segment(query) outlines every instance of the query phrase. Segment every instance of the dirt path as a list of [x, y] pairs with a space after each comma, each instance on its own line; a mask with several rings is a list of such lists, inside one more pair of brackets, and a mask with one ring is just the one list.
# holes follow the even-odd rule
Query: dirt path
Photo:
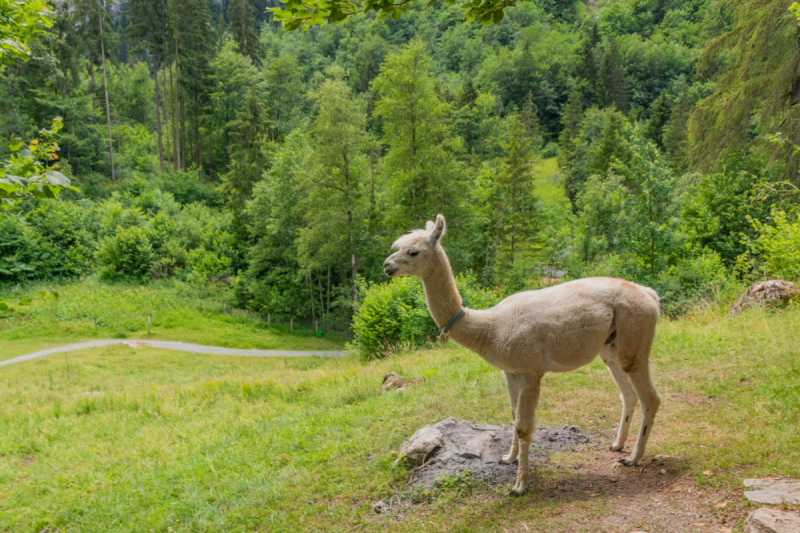
[[145, 346], [203, 354], [230, 356], [259, 357], [287, 357], [310, 356], [337, 357], [348, 355], [349, 351], [301, 350], [275, 350], [241, 349], [211, 346], [171, 341], [166, 341], [131, 339], [109, 339], [84, 342], [46, 349], [20, 356], [0, 362], [0, 367], [22, 362], [58, 353], [73, 351], [118, 344], [125, 344], [132, 347]]

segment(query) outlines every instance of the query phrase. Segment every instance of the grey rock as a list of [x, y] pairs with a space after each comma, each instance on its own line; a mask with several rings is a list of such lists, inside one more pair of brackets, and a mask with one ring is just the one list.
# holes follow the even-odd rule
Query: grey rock
[[382, 500], [378, 500], [378, 501], [373, 503], [372, 506], [373, 511], [378, 514], [381, 514], [389, 512], [391, 510], [389, 505]]
[[486, 446], [492, 441], [492, 437], [487, 432], [481, 432], [468, 440], [460, 454], [461, 457], [469, 459], [481, 458], [484, 455]]
[[744, 523], [744, 533], [800, 533], [800, 516], [795, 514], [768, 508], [761, 508], [749, 514]]
[[[433, 450], [426, 458], [424, 468], [416, 468], [412, 473], [412, 482], [429, 487], [434, 486], [438, 479], [468, 471], [472, 477], [496, 484], [512, 481], [516, 478], [517, 464], [500, 464], [500, 455], [510, 448], [513, 436], [513, 428], [495, 425], [475, 424], [450, 417], [432, 426], [443, 434], [444, 445]], [[553, 428], [537, 428], [529, 457], [531, 465], [539, 465], [546, 462], [549, 451], [565, 451], [584, 443], [590, 442], [589, 437], [583, 434], [575, 427], [555, 427]]]
[[432, 426], [425, 426], [416, 432], [401, 445], [399, 452], [405, 459], [407, 463], [413, 466], [422, 465], [429, 454], [436, 449], [444, 445], [444, 440], [442, 432]]
[[747, 488], [756, 488], [761, 490], [746, 491], [744, 494], [747, 499], [754, 502], [766, 504], [795, 503], [800, 503], [800, 481], [794, 480], [766, 479], [744, 479], [744, 486]]

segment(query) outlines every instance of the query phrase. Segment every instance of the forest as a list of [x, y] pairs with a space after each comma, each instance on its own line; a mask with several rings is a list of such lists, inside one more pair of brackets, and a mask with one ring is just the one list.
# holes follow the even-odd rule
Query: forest
[[[521, 0], [495, 15], [465, 17], [465, 6], [414, 2], [308, 26], [293, 22], [297, 6], [264, 0], [33, 0], [0, 0], [0, 215], [0, 285], [10, 287], [95, 276], [103, 280], [142, 283], [165, 278], [214, 289], [233, 305], [260, 315], [351, 319], [371, 291], [386, 290], [381, 264], [395, 238], [442, 212], [448, 220], [446, 247], [462, 285], [473, 288], [477, 302], [556, 281], [596, 275], [623, 277], [657, 289], [665, 312], [674, 317], [704, 303], [728, 298], [748, 282], [766, 277], [800, 279], [800, 226], [797, 170], [800, 139], [800, 29], [788, 2], [772, 0], [597, 0]], [[419, 291], [398, 279], [398, 291]], [[545, 177], [540, 169], [557, 164], [557, 171]]]

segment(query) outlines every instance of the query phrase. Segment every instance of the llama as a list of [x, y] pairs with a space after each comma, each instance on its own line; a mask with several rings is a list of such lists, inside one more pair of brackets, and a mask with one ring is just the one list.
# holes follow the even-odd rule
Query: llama
[[630, 456], [619, 461], [628, 466], [636, 465], [643, 455], [661, 399], [650, 377], [649, 356], [660, 311], [658, 294], [653, 290], [621, 279], [609, 278], [586, 278], [539, 290], [516, 293], [487, 310], [464, 309], [448, 258], [440, 242], [446, 230], [444, 216], [438, 215], [435, 222], [428, 222], [425, 230], [415, 230], [397, 239], [391, 248], [398, 250], [384, 261], [384, 272], [389, 276], [416, 276], [422, 278], [428, 309], [441, 330], [443, 343], [450, 337], [502, 370], [508, 391], [515, 429], [510, 452], [500, 459], [504, 464], [518, 460], [517, 477], [511, 495], [521, 495], [526, 491], [530, 477], [529, 450], [533, 434], [541, 379], [546, 372], [567, 372], [588, 364], [599, 354], [621, 391], [622, 415], [616, 438], [610, 449], [622, 451], [628, 436], [631, 420], [637, 401], [642, 402], [642, 422], [636, 443]]

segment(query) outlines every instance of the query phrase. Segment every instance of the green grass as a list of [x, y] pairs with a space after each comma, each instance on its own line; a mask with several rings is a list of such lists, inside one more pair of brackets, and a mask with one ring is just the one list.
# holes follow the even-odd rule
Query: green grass
[[[406, 471], [393, 465], [394, 451], [417, 428], [450, 416], [482, 423], [509, 423], [506, 394], [500, 373], [469, 352], [451, 343], [447, 347], [400, 354], [383, 361], [366, 363], [353, 358], [266, 359], [199, 356], [147, 348], [110, 347], [55, 356], [0, 369], [0, 531], [28, 532], [51, 531], [238, 531], [498, 531], [528, 519], [542, 531], [570, 530], [572, 517], [598, 516], [614, 506], [613, 496], [601, 494], [587, 500], [559, 500], [536, 486], [552, 486], [569, 473], [552, 467], [537, 470], [532, 491], [518, 500], [504, 496], [508, 487], [491, 487], [456, 478], [444, 484], [420, 503], [405, 507], [401, 516], [383, 517], [372, 512], [370, 502], [406, 494]], [[767, 475], [800, 476], [800, 334], [800, 309], [776, 313], [757, 310], [733, 319], [710, 313], [660, 324], [652, 361], [655, 379], [664, 399], [647, 453], [677, 455], [702, 489], [741, 494], [741, 478]], [[537, 422], [543, 426], [573, 424], [608, 437], [619, 410], [618, 393], [601, 362], [597, 361], [581, 370], [546, 376]], [[428, 380], [404, 392], [380, 392], [381, 377], [390, 370]]]
[[559, 172], [557, 158], [554, 157], [541, 160], [534, 167], [535, 190], [540, 199], [547, 201], [553, 201], [559, 199], [564, 198], [565, 194], [564, 187]]
[[[343, 343], [328, 337], [318, 338], [310, 331], [299, 331], [289, 334], [285, 326], [269, 325], [264, 321], [246, 312], [231, 308], [211, 297], [201, 297], [197, 290], [187, 285], [173, 282], [153, 283], [146, 285], [106, 284], [93, 279], [88, 279], [80, 282], [66, 283], [56, 287], [59, 298], [36, 301], [24, 309], [25, 314], [12, 319], [0, 320], [0, 360], [6, 359], [52, 346], [96, 338], [150, 338], [238, 348], [281, 349], [341, 349]], [[151, 328], [149, 337], [147, 333], [147, 316], [151, 316]]]

